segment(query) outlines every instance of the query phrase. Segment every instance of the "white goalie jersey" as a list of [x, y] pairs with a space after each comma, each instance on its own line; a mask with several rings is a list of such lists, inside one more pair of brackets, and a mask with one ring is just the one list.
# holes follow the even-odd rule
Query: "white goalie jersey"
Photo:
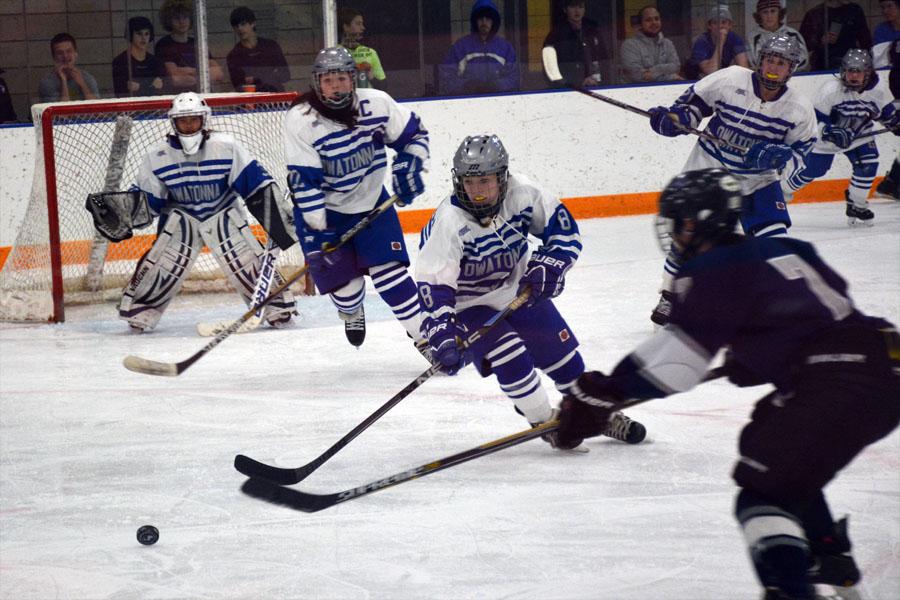
[[426, 165], [429, 157], [428, 134], [415, 114], [382, 91], [367, 88], [356, 90], [357, 123], [353, 128], [323, 117], [304, 102], [290, 109], [285, 120], [285, 149], [289, 182], [294, 204], [301, 212], [305, 221], [317, 230], [325, 227], [325, 208], [346, 214], [357, 214], [372, 210], [381, 197], [388, 166], [386, 146], [418, 156]]
[[150, 149], [139, 168], [135, 184], [132, 188], [145, 192], [151, 209], [158, 215], [167, 205], [178, 207], [191, 216], [202, 221], [230, 207], [238, 197], [247, 198], [259, 189], [274, 182], [263, 166], [255, 159], [229, 134], [212, 131], [197, 153], [189, 156], [185, 155], [174, 135]]
[[455, 290], [456, 311], [476, 305], [489, 306], [498, 310], [505, 308], [516, 296], [517, 288], [530, 256], [528, 236], [533, 235], [542, 241], [543, 245], [565, 253], [577, 260], [581, 250], [581, 239], [575, 220], [561, 202], [522, 175], [510, 173], [506, 195], [498, 214], [487, 226], [483, 225], [458, 204], [454, 195], [442, 201], [421, 234], [420, 249], [416, 265], [416, 281], [434, 286], [444, 286]]

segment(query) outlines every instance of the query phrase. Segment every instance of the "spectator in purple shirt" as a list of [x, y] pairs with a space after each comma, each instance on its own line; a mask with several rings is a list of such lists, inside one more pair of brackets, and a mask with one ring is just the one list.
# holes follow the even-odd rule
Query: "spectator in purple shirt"
[[256, 19], [252, 9], [241, 5], [231, 12], [230, 22], [234, 31], [240, 40], [229, 53], [226, 59], [230, 80], [236, 91], [241, 91], [253, 89], [259, 92], [281, 92], [285, 90], [284, 84], [290, 79], [289, 69], [282, 50], [278, 43], [270, 39], [259, 37], [256, 31]]
[[[176, 94], [188, 91], [197, 91], [199, 87], [195, 39], [189, 36], [192, 25], [192, 2], [188, 0], [165, 0], [160, 9], [159, 14], [164, 27], [170, 34], [158, 39], [155, 48], [157, 59], [162, 65], [166, 93]], [[209, 56], [209, 77], [211, 82], [216, 83], [224, 80], [224, 73], [221, 66]]]
[[470, 16], [471, 29], [472, 33], [456, 41], [450, 49], [439, 69], [441, 84], [441, 92], [445, 94], [506, 92], [519, 90], [519, 75], [515, 51], [510, 43], [497, 35], [500, 25], [500, 13], [491, 0], [477, 0], [473, 6]]
[[129, 43], [129, 47], [113, 59], [112, 64], [113, 86], [116, 97], [143, 96], [150, 96], [160, 94], [162, 90], [161, 68], [155, 56], [147, 50], [154, 37], [154, 30], [153, 25], [147, 17], [137, 16], [129, 19], [125, 35]]
[[749, 67], [745, 43], [742, 38], [732, 31], [733, 21], [730, 11], [726, 5], [720, 5], [713, 8], [710, 12], [707, 23], [708, 31], [697, 38], [693, 45], [691, 55], [686, 66], [686, 75], [688, 79], [697, 79], [710, 74], [720, 69], [733, 65]]

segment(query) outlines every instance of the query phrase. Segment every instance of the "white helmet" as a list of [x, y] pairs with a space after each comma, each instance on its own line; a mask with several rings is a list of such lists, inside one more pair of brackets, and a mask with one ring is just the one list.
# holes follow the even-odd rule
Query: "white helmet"
[[[207, 130], [211, 114], [211, 109], [203, 98], [193, 92], [185, 92], [178, 95], [173, 99], [172, 106], [167, 114], [175, 134], [179, 139], [182, 149], [186, 155], [193, 155], [198, 151], [207, 134]], [[202, 121], [201, 128], [193, 134], [184, 134], [179, 131], [174, 121], [177, 117], [200, 116]]]

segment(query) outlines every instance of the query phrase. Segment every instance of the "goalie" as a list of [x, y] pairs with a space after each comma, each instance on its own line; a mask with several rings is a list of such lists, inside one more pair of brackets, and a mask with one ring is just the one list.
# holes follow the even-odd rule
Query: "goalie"
[[[135, 331], [142, 332], [154, 328], [168, 305], [178, 292], [204, 245], [208, 247], [229, 281], [249, 306], [260, 271], [264, 249], [252, 233], [246, 216], [236, 200], [242, 196], [247, 207], [269, 234], [272, 253], [295, 244], [290, 213], [281, 207], [282, 195], [267, 170], [230, 135], [209, 130], [211, 111], [205, 100], [192, 91], [175, 96], [168, 114], [174, 133], [151, 148], [143, 160], [135, 184], [130, 191], [93, 194], [88, 196], [86, 208], [91, 212], [97, 231], [114, 243], [130, 238], [133, 229], [148, 226], [155, 216], [159, 216], [156, 241], [140, 260], [130, 281], [125, 287], [119, 306], [119, 314]], [[264, 317], [271, 326], [280, 327], [289, 323], [294, 313], [294, 298], [287, 290], [266, 306]], [[276, 272], [274, 284], [280, 285], [284, 282]]]

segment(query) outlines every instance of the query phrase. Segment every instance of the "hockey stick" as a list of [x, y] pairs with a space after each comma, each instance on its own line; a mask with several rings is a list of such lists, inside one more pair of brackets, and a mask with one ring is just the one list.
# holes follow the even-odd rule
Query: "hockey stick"
[[[298, 483], [307, 477], [400, 402], [440, 370], [440, 365], [432, 365], [363, 421], [314, 460], [300, 467], [292, 468], [278, 467], [263, 463], [244, 455], [238, 454], [234, 460], [234, 466], [237, 471], [251, 478], [260, 478], [279, 485], [292, 485]], [[526, 302], [530, 294], [530, 290], [526, 290], [512, 301], [507, 307], [490, 318], [463, 342], [462, 347], [469, 348], [486, 334], [498, 323], [503, 320]]]
[[[595, 99], [648, 118], [652, 116], [650, 112], [587, 89], [579, 85], [566, 84], [569, 88]], [[556, 50], [551, 46], [543, 47], [542, 56], [544, 71], [547, 77], [552, 83], [559, 84], [564, 83], [564, 79], [559, 70], [557, 60]], [[683, 131], [700, 137], [716, 145], [726, 147], [734, 151], [744, 153], [748, 152], [748, 148], [725, 141], [707, 132], [683, 125], [673, 120], [676, 127]]]
[[[131, 117], [122, 114], [116, 119], [104, 183], [103, 192], [113, 192], [119, 189], [123, 175], [127, 153], [131, 138], [131, 133], [133, 121]], [[96, 292], [100, 289], [109, 243], [105, 237], [95, 232], [91, 245], [85, 280], [88, 291]], [[130, 54], [127, 58], [130, 69]]]
[[[267, 242], [260, 266], [259, 275], [251, 297], [251, 308], [256, 308], [254, 315], [244, 323], [235, 333], [242, 334], [257, 329], [263, 320], [264, 309], [259, 303], [267, 297], [275, 274], [275, 264], [281, 251], [270, 238]], [[213, 337], [228, 327], [232, 321], [216, 321], [218, 322], [197, 323], [197, 333], [204, 337]]]
[[[243, 484], [241, 490], [249, 496], [305, 512], [316, 512], [346, 501], [354, 499], [470, 461], [522, 443], [558, 429], [560, 422], [556, 420], [551, 420], [533, 428], [527, 429], [450, 456], [432, 461], [405, 471], [356, 487], [339, 492], [326, 494], [314, 494], [283, 486], [263, 478], [252, 477]], [[722, 366], [709, 371], [702, 381], [707, 382], [723, 377], [725, 372]], [[629, 408], [647, 401], [646, 398], [623, 402], [617, 409]]]
[[[186, 359], [175, 363], [169, 363], [151, 360], [132, 355], [126, 356], [123, 363], [126, 368], [135, 372], [153, 375], [166, 376], [178, 376], [236, 331], [260, 309], [267, 305], [289, 287], [304, 276], [308, 269], [308, 264], [304, 264], [298, 271], [279, 286], [256, 306], [249, 309], [240, 317], [225, 329], [218, 333], [209, 343]], [[399, 199], [395, 194], [383, 202], [342, 235], [337, 243], [324, 249], [325, 252], [333, 252], [344, 245], [390, 208]]]

